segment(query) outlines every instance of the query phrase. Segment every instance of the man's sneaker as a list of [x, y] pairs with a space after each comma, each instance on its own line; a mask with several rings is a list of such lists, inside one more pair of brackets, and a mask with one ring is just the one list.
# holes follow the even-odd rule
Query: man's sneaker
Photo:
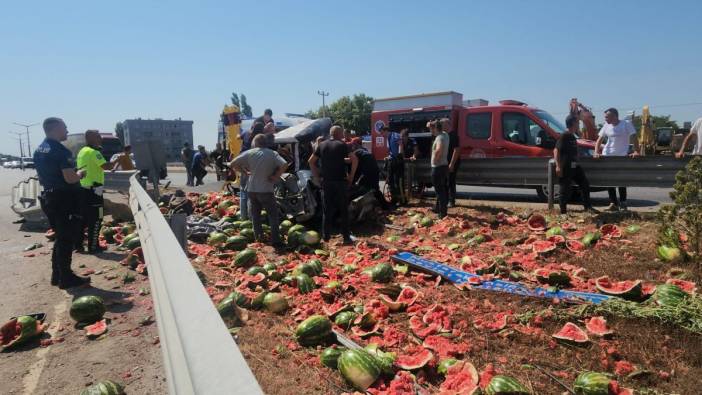
[[626, 203], [622, 201], [619, 206], [621, 210], [627, 210], [627, 206]]
[[66, 279], [67, 280], [61, 279], [58, 285], [60, 289], [64, 289], [76, 287], [85, 285], [90, 284], [91, 280], [90, 278], [86, 278], [77, 276], [71, 272], [71, 276]]
[[617, 211], [619, 210], [619, 206], [617, 204], [613, 203], [611, 203], [607, 208], [606, 210], [609, 211]]

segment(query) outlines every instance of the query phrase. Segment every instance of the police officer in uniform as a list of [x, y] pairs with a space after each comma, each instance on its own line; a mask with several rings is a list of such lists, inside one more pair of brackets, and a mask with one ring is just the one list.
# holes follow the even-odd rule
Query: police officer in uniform
[[71, 269], [72, 252], [74, 244], [74, 237], [79, 227], [79, 203], [76, 197], [80, 189], [78, 183], [85, 174], [83, 170], [76, 171], [72, 159], [72, 153], [59, 142], [67, 140], [67, 127], [61, 118], [46, 118], [43, 125], [46, 137], [37, 148], [33, 156], [36, 169], [43, 191], [40, 197], [41, 205], [54, 229], [56, 235], [52, 255], [52, 268], [51, 285], [58, 285], [61, 290], [90, 283], [90, 278], [83, 278], [74, 274]]
[[77, 168], [85, 171], [85, 176], [80, 180], [81, 190], [81, 207], [82, 225], [76, 241], [76, 250], [82, 252], [83, 248], [84, 234], [83, 230], [87, 228], [88, 239], [87, 250], [89, 254], [95, 254], [104, 250], [99, 245], [99, 237], [103, 214], [103, 199], [104, 171], [112, 168], [112, 163], [106, 161], [99, 150], [101, 146], [101, 136], [97, 130], [87, 130], [85, 134], [86, 146], [81, 149], [77, 156]]

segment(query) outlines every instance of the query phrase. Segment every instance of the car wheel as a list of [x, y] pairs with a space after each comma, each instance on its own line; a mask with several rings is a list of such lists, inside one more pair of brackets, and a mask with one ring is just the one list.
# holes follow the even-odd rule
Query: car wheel
[[[537, 187], [536, 188], [536, 192], [539, 199], [544, 202], [548, 202], [548, 185], [542, 185]], [[554, 184], [554, 202], [558, 202], [560, 198], [560, 188], [558, 184]]]

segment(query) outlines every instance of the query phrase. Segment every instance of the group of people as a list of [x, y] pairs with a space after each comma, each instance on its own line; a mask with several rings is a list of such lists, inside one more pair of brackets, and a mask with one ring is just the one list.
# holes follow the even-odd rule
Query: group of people
[[89, 283], [90, 279], [77, 276], [71, 269], [72, 252], [96, 254], [104, 250], [99, 243], [99, 237], [103, 216], [103, 189], [105, 177], [105, 170], [126, 170], [135, 169], [131, 157], [131, 146], [125, 146], [123, 152], [106, 160], [101, 151], [101, 134], [96, 130], [86, 130], [85, 135], [86, 144], [78, 153], [74, 162], [71, 151], [60, 143], [67, 139], [68, 130], [63, 120], [55, 117], [44, 119], [43, 126], [46, 137], [33, 154], [37, 174], [43, 190], [39, 198], [41, 206], [55, 234], [55, 241], [52, 253], [52, 267], [51, 284], [64, 289]]
[[217, 143], [215, 148], [212, 152], [208, 153], [203, 145], [198, 145], [197, 151], [193, 150], [188, 142], [185, 142], [181, 151], [181, 160], [186, 170], [187, 177], [186, 186], [198, 186], [204, 184], [204, 178], [207, 174], [207, 167], [214, 167], [216, 171], [216, 176], [218, 181], [224, 177], [225, 167], [225, 163], [229, 160], [230, 154], [229, 150], [220, 143]]

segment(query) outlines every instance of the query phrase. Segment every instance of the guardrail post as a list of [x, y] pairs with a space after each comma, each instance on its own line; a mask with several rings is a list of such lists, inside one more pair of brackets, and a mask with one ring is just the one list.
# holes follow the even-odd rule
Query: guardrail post
[[547, 167], [548, 175], [548, 188], [547, 186], [548, 192], [548, 209], [553, 211], [554, 207], [555, 194], [554, 190], [555, 168], [555, 160], [551, 159], [548, 163], [548, 169]]

